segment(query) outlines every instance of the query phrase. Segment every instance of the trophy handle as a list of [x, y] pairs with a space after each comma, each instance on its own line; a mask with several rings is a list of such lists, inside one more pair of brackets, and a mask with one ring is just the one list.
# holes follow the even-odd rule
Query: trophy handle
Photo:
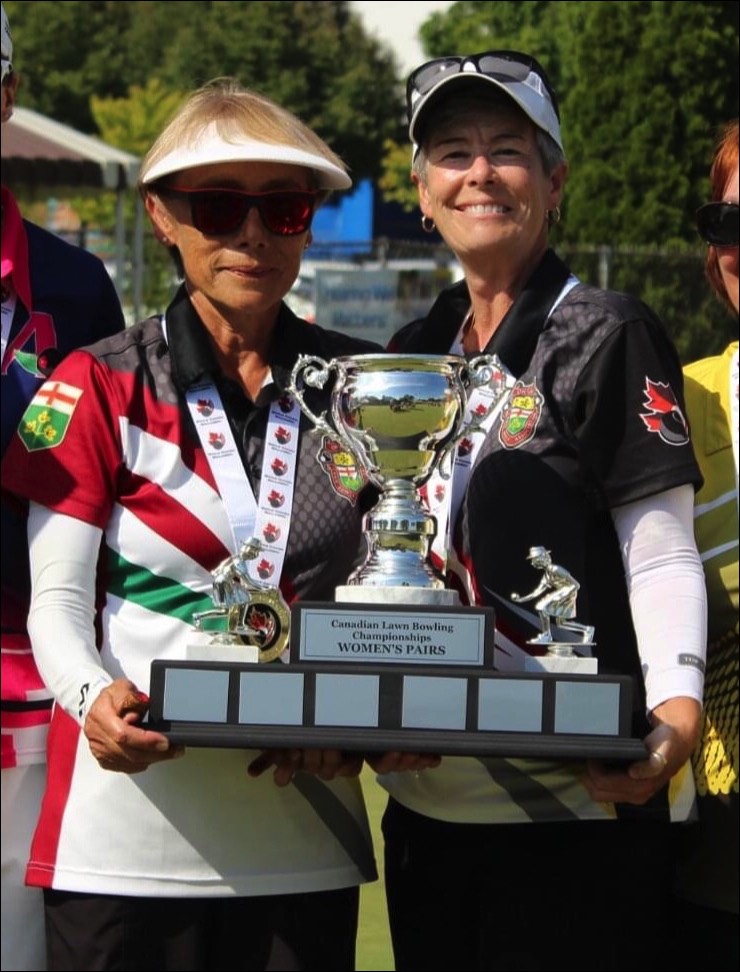
[[318, 429], [326, 434], [333, 435], [337, 434], [336, 430], [326, 421], [326, 410], [318, 417], [308, 406], [305, 402], [303, 392], [298, 383], [299, 377], [303, 371], [303, 384], [315, 388], [323, 388], [327, 381], [331, 370], [335, 367], [334, 363], [330, 364], [321, 358], [308, 355], [300, 355], [293, 368], [288, 388], [288, 392], [297, 400], [301, 409], [311, 420]]
[[362, 433], [358, 430], [356, 440], [349, 437], [341, 426], [338, 413], [333, 406], [332, 411], [333, 424], [328, 421], [326, 410], [317, 416], [305, 402], [302, 389], [298, 386], [298, 380], [302, 373], [303, 384], [313, 388], [323, 388], [327, 381], [332, 370], [336, 371], [339, 379], [346, 383], [347, 375], [342, 363], [336, 360], [329, 363], [317, 356], [300, 355], [294, 366], [287, 391], [296, 398], [302, 411], [309, 417], [319, 431], [339, 440], [341, 444], [367, 471], [372, 468], [361, 438]]
[[484, 411], [465, 418], [469, 394], [461, 380], [463, 404], [460, 414], [460, 426], [457, 433], [451, 438], [440, 453], [437, 470], [442, 479], [448, 480], [452, 473], [454, 454], [460, 442], [470, 435], [487, 431], [482, 424], [489, 416], [506, 390], [506, 374], [497, 355], [486, 354], [477, 356], [462, 364], [461, 375], [467, 377], [467, 385], [476, 388], [486, 385], [491, 385], [494, 392]]

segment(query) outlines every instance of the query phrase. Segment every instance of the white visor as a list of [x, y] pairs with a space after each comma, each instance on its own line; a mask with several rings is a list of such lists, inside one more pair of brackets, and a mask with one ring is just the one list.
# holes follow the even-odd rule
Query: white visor
[[227, 140], [217, 129], [213, 121], [203, 131], [200, 137], [191, 144], [177, 147], [157, 161], [141, 180], [142, 184], [149, 184], [173, 173], [205, 165], [227, 162], [270, 162], [290, 164], [309, 168], [316, 174], [318, 189], [349, 189], [353, 182], [344, 170], [319, 154], [290, 145], [275, 144], [252, 140], [237, 134]]

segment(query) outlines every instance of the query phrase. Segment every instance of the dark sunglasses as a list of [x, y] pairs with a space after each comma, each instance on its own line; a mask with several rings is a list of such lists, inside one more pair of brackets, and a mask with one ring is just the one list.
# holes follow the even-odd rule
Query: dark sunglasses
[[310, 227], [314, 211], [317, 194], [313, 192], [294, 190], [280, 190], [257, 193], [247, 193], [233, 189], [208, 188], [202, 189], [187, 189], [175, 187], [158, 187], [157, 191], [163, 195], [188, 199], [193, 226], [204, 235], [213, 236], [227, 235], [237, 231], [243, 224], [250, 210], [255, 206], [265, 227], [270, 232], [279, 236], [294, 236], [306, 232]]
[[738, 245], [739, 237], [739, 207], [737, 203], [712, 202], [704, 205], [697, 210], [696, 217], [696, 223], [698, 231], [703, 240], [711, 245], [719, 247], [730, 247]]
[[556, 116], [560, 117], [557, 97], [543, 68], [534, 57], [514, 51], [506, 50], [498, 50], [463, 56], [450, 56], [437, 58], [425, 63], [411, 73], [407, 82], [406, 93], [407, 115], [410, 123], [415, 103], [446, 77], [470, 70], [469, 65], [473, 66], [477, 73], [502, 81], [525, 81], [532, 71], [538, 76], [550, 97]]

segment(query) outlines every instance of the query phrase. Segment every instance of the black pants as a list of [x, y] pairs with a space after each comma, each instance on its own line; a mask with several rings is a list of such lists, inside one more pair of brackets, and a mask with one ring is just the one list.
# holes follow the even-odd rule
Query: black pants
[[396, 969], [400, 972], [415, 970], [598, 970], [651, 970], [665, 968], [666, 938], [682, 935], [668, 917], [672, 826], [644, 821], [539, 823], [512, 825], [452, 824], [417, 815], [391, 800], [383, 819], [386, 889]]
[[241, 898], [152, 898], [75, 893], [45, 889], [48, 972], [107, 970], [111, 972], [195, 972], [202, 970], [257, 972], [269, 968], [277, 970], [331, 970], [349, 972], [354, 969], [359, 900], [358, 887], [334, 891]]

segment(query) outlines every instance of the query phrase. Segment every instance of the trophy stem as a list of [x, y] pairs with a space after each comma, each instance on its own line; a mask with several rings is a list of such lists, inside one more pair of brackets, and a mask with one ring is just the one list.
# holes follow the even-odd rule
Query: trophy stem
[[410, 481], [397, 479], [387, 481], [381, 500], [363, 519], [363, 527], [368, 543], [368, 555], [363, 565], [349, 577], [349, 586], [420, 588], [428, 591], [445, 590], [444, 577], [429, 561], [430, 548], [437, 529], [436, 518], [425, 510], [419, 500], [415, 486]]

